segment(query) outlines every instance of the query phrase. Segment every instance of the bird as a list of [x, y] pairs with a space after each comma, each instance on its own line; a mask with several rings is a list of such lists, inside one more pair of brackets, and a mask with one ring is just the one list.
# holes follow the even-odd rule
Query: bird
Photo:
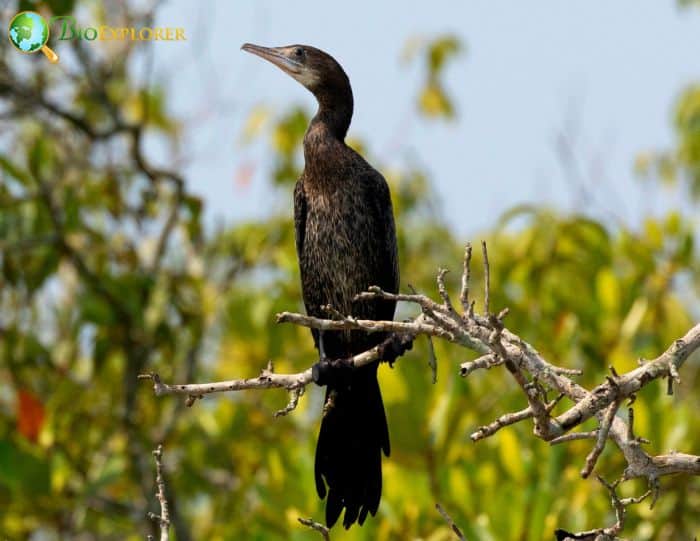
[[[309, 90], [316, 98], [318, 109], [309, 124], [303, 140], [304, 169], [294, 187], [294, 217], [296, 245], [304, 304], [308, 315], [320, 318], [328, 317], [327, 307], [356, 318], [376, 320], [393, 320], [396, 302], [382, 298], [356, 299], [356, 295], [374, 286], [395, 294], [399, 287], [399, 265], [395, 223], [389, 186], [383, 176], [344, 141], [354, 112], [353, 95], [349, 79], [340, 64], [328, 53], [308, 45], [266, 47], [245, 43], [241, 49], [269, 61]], [[333, 527], [344, 508], [343, 525], [348, 530], [356, 521], [361, 527], [368, 514], [375, 516], [380, 503], [382, 488], [382, 454], [390, 456], [389, 430], [377, 376], [379, 360], [326, 378], [326, 401], [315, 453], [315, 482], [318, 495], [323, 500], [327, 495], [325, 515], [327, 527]], [[347, 359], [391, 339], [385, 332], [320, 331], [312, 329], [314, 343], [320, 355], [319, 367], [327, 360]], [[324, 384], [319, 375], [315, 383]]]

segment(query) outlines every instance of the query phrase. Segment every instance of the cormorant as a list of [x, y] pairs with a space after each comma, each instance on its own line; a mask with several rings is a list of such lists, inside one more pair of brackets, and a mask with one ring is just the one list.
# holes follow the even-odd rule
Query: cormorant
[[[375, 285], [389, 292], [398, 292], [399, 276], [396, 234], [389, 188], [384, 178], [344, 141], [353, 114], [353, 96], [348, 77], [337, 61], [325, 52], [307, 45], [268, 48], [245, 43], [242, 49], [271, 62], [311, 91], [317, 99], [319, 109], [309, 125], [304, 138], [305, 167], [294, 189], [294, 214], [296, 242], [305, 307], [308, 315], [324, 318], [329, 316], [323, 307], [328, 304], [340, 312], [364, 319], [392, 320], [396, 302], [384, 300], [353, 300], [356, 295]], [[315, 456], [315, 478], [318, 495], [322, 499], [328, 494], [326, 506], [326, 524], [331, 527], [345, 508], [343, 524], [348, 529], [356, 520], [362, 526], [368, 513], [374, 516], [380, 501], [382, 485], [381, 454], [390, 455], [389, 433], [377, 376], [378, 361], [353, 370], [341, 378], [327, 378], [326, 399], [331, 401], [322, 420]], [[355, 331], [320, 332], [311, 330], [321, 359], [344, 359], [367, 350], [385, 341], [386, 334]]]

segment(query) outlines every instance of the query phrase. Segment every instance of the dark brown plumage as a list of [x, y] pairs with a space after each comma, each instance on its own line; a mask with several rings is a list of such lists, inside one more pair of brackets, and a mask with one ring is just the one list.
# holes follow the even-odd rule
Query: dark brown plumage
[[[247, 44], [242, 48], [272, 62], [305, 86], [316, 96], [319, 107], [307, 130], [304, 140], [305, 168], [294, 189], [294, 211], [296, 238], [304, 302], [309, 316], [328, 317], [322, 306], [329, 304], [339, 311], [359, 318], [385, 320], [393, 318], [396, 303], [382, 300], [354, 301], [355, 295], [375, 285], [391, 292], [398, 291], [399, 275], [395, 227], [389, 190], [384, 178], [344, 142], [353, 112], [353, 98], [349, 80], [342, 68], [331, 56], [313, 47], [302, 45], [274, 48], [265, 48]], [[326, 397], [333, 393], [333, 404], [322, 420], [315, 458], [316, 487], [320, 498], [327, 496], [326, 522], [331, 527], [345, 508], [343, 523], [347, 529], [357, 520], [362, 525], [368, 513], [375, 515], [380, 501], [382, 484], [381, 453], [390, 454], [388, 429], [376, 373], [378, 362], [353, 370], [348, 378], [336, 380], [328, 386]], [[364, 351], [382, 342], [386, 337], [383, 333], [343, 332], [325, 332], [321, 338], [315, 329], [313, 335], [316, 344], [329, 359], [342, 359]]]

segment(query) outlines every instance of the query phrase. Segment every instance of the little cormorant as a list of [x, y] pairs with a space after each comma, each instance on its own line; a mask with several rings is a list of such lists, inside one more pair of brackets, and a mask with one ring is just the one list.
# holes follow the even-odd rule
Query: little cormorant
[[[311, 91], [318, 101], [318, 110], [309, 125], [304, 138], [305, 167], [294, 189], [294, 214], [296, 242], [305, 307], [309, 315], [322, 318], [329, 317], [323, 307], [328, 304], [340, 312], [360, 319], [393, 320], [395, 302], [384, 300], [353, 300], [356, 295], [375, 285], [389, 292], [398, 292], [399, 273], [395, 227], [389, 188], [384, 178], [344, 141], [353, 114], [353, 96], [348, 77], [335, 59], [319, 49], [305, 45], [270, 48], [245, 43], [242, 49], [271, 62]], [[323, 500], [327, 493], [326, 522], [330, 528], [345, 508], [343, 523], [347, 529], [357, 520], [362, 526], [368, 513], [375, 515], [379, 505], [382, 487], [381, 452], [390, 456], [389, 433], [377, 376], [378, 361], [352, 371], [348, 377], [329, 380], [325, 399], [333, 398], [322, 420], [315, 456], [316, 491]], [[387, 334], [352, 331], [319, 332], [311, 330], [322, 359], [344, 359], [367, 350], [383, 342]]]

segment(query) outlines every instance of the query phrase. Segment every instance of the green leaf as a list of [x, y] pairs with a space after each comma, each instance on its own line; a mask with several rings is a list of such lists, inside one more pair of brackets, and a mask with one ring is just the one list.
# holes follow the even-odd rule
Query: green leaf
[[17, 495], [44, 495], [50, 490], [50, 473], [49, 464], [34, 454], [26, 451], [17, 446], [11, 439], [1, 439], [0, 444], [0, 484], [5, 486]]
[[107, 302], [98, 294], [91, 291], [86, 291], [79, 300], [81, 317], [84, 322], [89, 322], [104, 326], [110, 325], [116, 322], [116, 316]]
[[20, 168], [12, 163], [4, 156], [0, 155], [0, 168], [1, 168], [12, 177], [21, 183], [25, 186], [30, 185], [31, 181], [31, 176], [28, 172], [24, 171]]

